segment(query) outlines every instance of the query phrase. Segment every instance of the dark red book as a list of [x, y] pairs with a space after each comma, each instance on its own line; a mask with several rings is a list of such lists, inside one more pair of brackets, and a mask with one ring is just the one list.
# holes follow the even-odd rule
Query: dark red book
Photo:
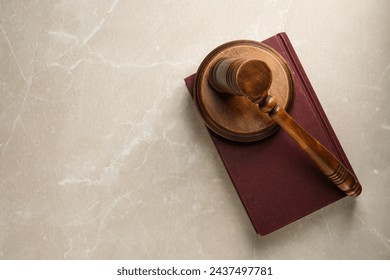
[[[227, 140], [210, 131], [211, 137], [225, 166], [255, 229], [258, 234], [265, 235], [270, 233], [334, 202], [346, 196], [319, 171], [312, 161], [284, 131], [280, 130], [271, 137], [252, 143], [240, 143]], [[352, 168], [327, 118], [294, 50], [290, 41], [285, 33], [280, 33], [268, 39], [263, 42], [277, 51], [286, 61], [289, 66], [295, 81], [296, 94], [294, 103], [289, 113], [298, 123], [318, 140], [330, 151], [348, 168], [353, 172]], [[194, 75], [184, 79], [188, 88], [192, 93]]]

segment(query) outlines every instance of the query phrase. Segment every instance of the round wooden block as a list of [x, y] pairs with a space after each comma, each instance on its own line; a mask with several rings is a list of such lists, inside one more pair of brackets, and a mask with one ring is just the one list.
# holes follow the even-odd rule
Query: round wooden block
[[245, 97], [217, 92], [210, 86], [209, 81], [210, 72], [215, 63], [221, 59], [228, 57], [250, 59], [257, 59], [266, 63], [272, 72], [272, 83], [269, 89], [268, 94], [273, 96], [276, 100], [278, 105], [287, 110], [291, 108], [294, 97], [294, 84], [292, 75], [285, 61], [277, 52], [267, 45], [254, 41], [241, 40], [239, 41], [233, 41], [222, 45], [212, 51], [203, 61], [199, 67], [196, 76], [194, 86], [194, 100], [199, 111], [207, 126], [214, 132], [223, 137], [234, 141], [245, 142], [257, 141], [271, 135], [278, 130], [279, 127], [268, 115], [261, 112], [256, 104], [253, 103]]

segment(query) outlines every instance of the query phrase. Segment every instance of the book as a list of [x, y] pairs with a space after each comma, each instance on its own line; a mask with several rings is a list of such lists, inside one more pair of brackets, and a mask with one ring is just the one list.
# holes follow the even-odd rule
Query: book
[[[290, 137], [287, 133], [282, 130], [265, 139], [250, 143], [240, 143], [227, 140], [209, 130], [210, 135], [256, 232], [261, 235], [266, 235], [347, 196], [325, 177], [317, 168], [311, 160]], [[284, 58], [288, 65], [295, 81], [295, 100], [289, 114], [306, 130], [320, 142], [342, 162], [347, 168], [354, 172], [323, 109], [286, 33], [280, 33], [261, 42], [273, 48]], [[184, 80], [191, 94], [192, 92], [195, 74]]]

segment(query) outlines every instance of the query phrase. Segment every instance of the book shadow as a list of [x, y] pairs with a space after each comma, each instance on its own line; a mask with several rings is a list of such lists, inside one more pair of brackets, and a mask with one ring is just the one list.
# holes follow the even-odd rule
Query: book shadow
[[356, 206], [356, 198], [346, 197], [306, 216], [274, 232], [264, 236], [258, 235], [254, 235], [254, 259], [344, 259], [349, 257], [346, 255], [340, 255], [340, 252], [333, 249], [338, 248], [344, 245], [347, 238], [346, 233], [350, 233], [351, 229], [355, 227], [356, 222], [354, 218], [354, 213]]

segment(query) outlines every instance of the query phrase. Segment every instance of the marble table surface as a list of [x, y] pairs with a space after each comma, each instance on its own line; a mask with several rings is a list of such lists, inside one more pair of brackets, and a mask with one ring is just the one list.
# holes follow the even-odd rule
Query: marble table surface
[[[0, 0], [0, 258], [9, 259], [390, 259], [390, 16], [390, 2], [386, 0], [364, 1], [279, 1], [275, 0], [213, 1], [125, 1], [12, 1]], [[187, 92], [183, 79], [193, 73], [206, 54], [220, 44], [237, 39], [262, 40], [282, 31], [287, 32], [346, 153], [363, 187], [363, 194], [356, 199], [346, 198], [266, 236], [257, 236], [207, 132]]]

